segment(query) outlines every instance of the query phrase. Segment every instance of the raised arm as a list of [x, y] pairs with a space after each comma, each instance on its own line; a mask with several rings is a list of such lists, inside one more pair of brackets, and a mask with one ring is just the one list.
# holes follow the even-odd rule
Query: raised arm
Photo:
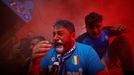
[[[48, 51], [50, 50], [51, 46], [51, 44], [47, 41], [42, 41], [40, 42], [36, 45], [33, 47], [32, 56], [32, 61], [29, 68], [29, 72], [28, 75], [44, 75], [45, 71], [40, 69], [39, 65], [40, 67], [40, 62], [43, 56], [45, 56]], [[44, 71], [44, 72], [43, 73], [43, 71]]]
[[112, 36], [117, 36], [127, 32], [127, 29], [125, 25], [121, 24], [115, 24], [117, 25], [106, 26], [102, 28], [108, 30], [110, 38]]

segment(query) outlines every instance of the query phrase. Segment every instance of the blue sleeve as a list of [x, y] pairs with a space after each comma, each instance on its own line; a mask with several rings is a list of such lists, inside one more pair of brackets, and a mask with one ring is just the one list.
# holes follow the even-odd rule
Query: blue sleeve
[[104, 69], [105, 68], [101, 61], [99, 57], [95, 51], [92, 47], [87, 48], [90, 49], [87, 51], [90, 51], [86, 53], [88, 53], [87, 56], [88, 54], [87, 58], [88, 60], [87, 61], [88, 63], [87, 64], [89, 73], [92, 75], [93, 75], [97, 72], [99, 72], [99, 71]]
[[43, 69], [47, 69], [49, 64], [51, 60], [51, 57], [53, 50], [52, 48], [46, 55], [46, 56], [43, 57], [40, 63], [40, 68]]
[[44, 56], [41, 61], [40, 64], [40, 68], [43, 69], [47, 69], [48, 65], [49, 60], [48, 62], [49, 59], [48, 56]]
[[104, 33], [106, 33], [104, 34], [108, 36], [109, 35], [109, 31], [105, 29], [101, 31]]
[[48, 64], [48, 60], [50, 60], [46, 57], [48, 56], [44, 56], [41, 61], [40, 64], [40, 68], [43, 69], [47, 69]]

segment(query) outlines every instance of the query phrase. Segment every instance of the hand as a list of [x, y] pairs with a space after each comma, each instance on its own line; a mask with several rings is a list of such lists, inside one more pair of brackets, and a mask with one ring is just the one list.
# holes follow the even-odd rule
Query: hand
[[112, 27], [111, 29], [118, 32], [126, 32], [126, 26], [122, 24], [117, 24], [113, 26]]
[[36, 61], [39, 60], [39, 62], [41, 58], [46, 55], [46, 54], [50, 49], [52, 45], [51, 45], [49, 41], [40, 41], [40, 42], [36, 44], [33, 48], [32, 55], [32, 60]]

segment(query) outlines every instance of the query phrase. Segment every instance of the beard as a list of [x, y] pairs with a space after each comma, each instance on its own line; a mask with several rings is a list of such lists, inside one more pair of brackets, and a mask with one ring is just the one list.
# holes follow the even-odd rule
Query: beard
[[56, 52], [60, 54], [62, 54], [64, 50], [63, 41], [60, 39], [55, 42], [54, 43], [55, 49], [56, 47]]
[[56, 52], [60, 54], [62, 54], [64, 49], [63, 45], [56, 47]]

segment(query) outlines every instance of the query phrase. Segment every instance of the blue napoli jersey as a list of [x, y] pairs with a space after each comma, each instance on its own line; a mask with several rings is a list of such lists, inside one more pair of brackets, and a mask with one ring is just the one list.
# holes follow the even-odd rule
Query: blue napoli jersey
[[[76, 48], [72, 55], [65, 61], [66, 75], [93, 75], [97, 72], [104, 69], [104, 65], [101, 62], [98, 56], [94, 50], [93, 49], [93, 48], [87, 45], [82, 44], [78, 43], [76, 43]], [[47, 55], [43, 57], [40, 64], [41, 69], [44, 69], [48, 71], [49, 70], [51, 70], [52, 66], [56, 60], [57, 58], [57, 54], [55, 50], [55, 48], [53, 48], [46, 54]]]
[[97, 39], [93, 39], [89, 36], [85, 36], [82, 41], [81, 43], [89, 45], [93, 47], [98, 54], [101, 59], [106, 52], [106, 50], [108, 46], [108, 31], [107, 30], [103, 30], [101, 33], [99, 38]]

